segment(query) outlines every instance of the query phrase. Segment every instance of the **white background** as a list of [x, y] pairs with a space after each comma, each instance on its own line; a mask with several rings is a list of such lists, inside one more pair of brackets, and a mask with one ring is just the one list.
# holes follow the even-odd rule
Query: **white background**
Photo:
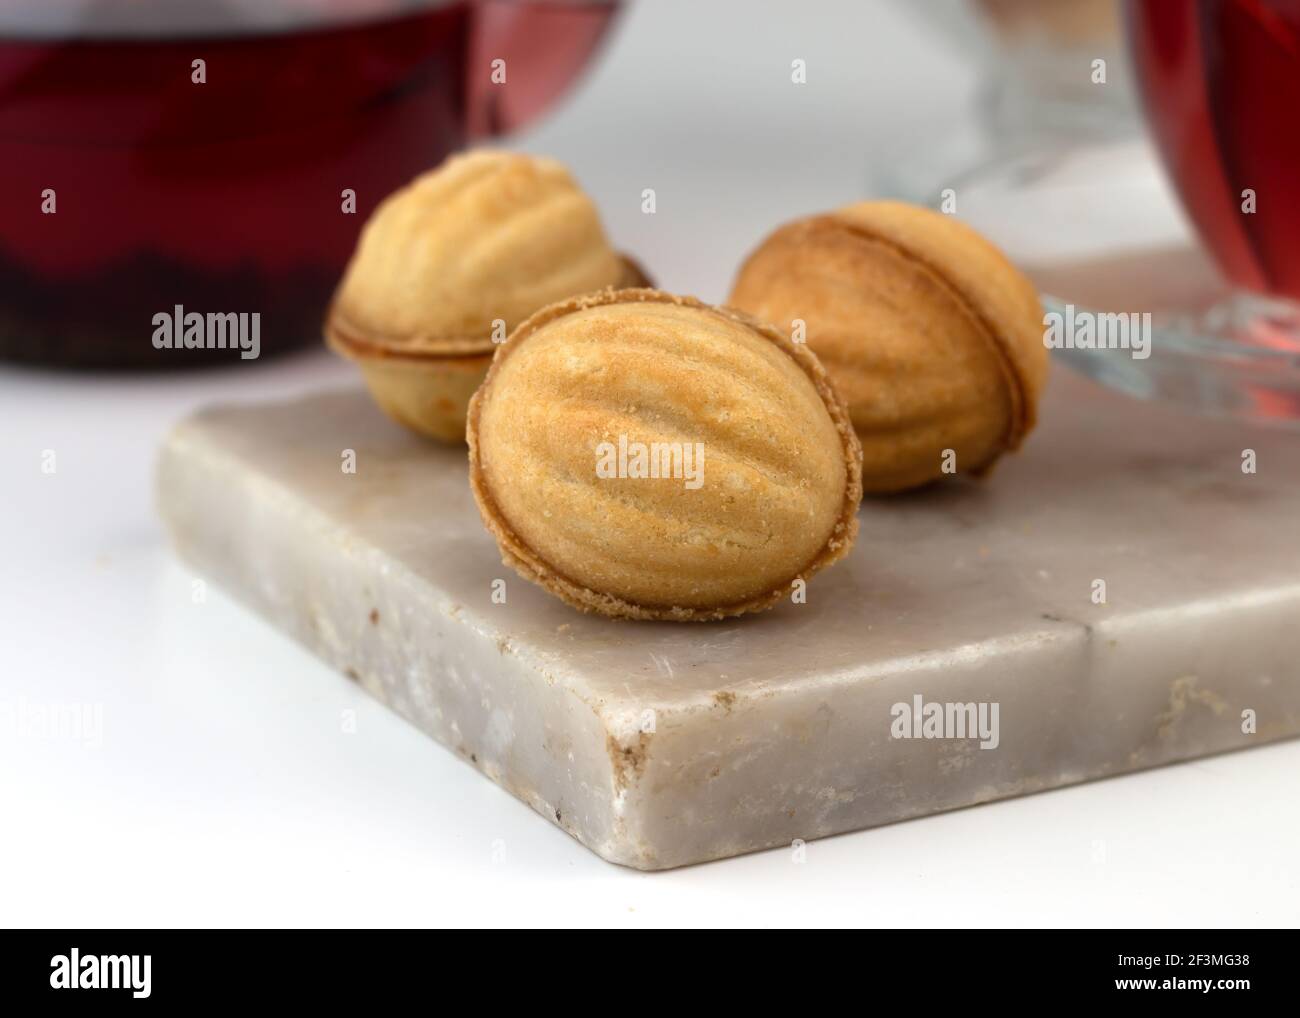
[[[168, 425], [202, 402], [267, 398], [352, 379], [350, 368], [322, 354], [186, 376], [97, 378], [0, 367], [0, 705], [102, 704], [102, 746], [0, 730], [0, 922], [6, 925], [441, 924], [834, 924], [1295, 925], [1300, 919], [1299, 743], [1283, 744], [814, 842], [799, 865], [786, 849], [660, 874], [640, 874], [605, 863], [217, 591], [194, 604], [190, 573], [170, 556], [152, 509], [151, 460]], [[616, 243], [641, 257], [666, 288], [722, 299], [740, 256], [776, 222], [870, 194], [869, 167], [939, 136], [971, 99], [974, 77], [964, 59], [898, 3], [759, 3], [656, 0], [635, 6], [592, 76], [553, 117], [513, 144], [566, 159], [600, 203]], [[807, 60], [808, 84], [790, 85], [790, 60]], [[642, 188], [656, 188], [658, 214], [640, 214]], [[57, 474], [40, 473], [43, 449], [57, 451]], [[340, 732], [343, 710], [356, 711], [357, 733]]]

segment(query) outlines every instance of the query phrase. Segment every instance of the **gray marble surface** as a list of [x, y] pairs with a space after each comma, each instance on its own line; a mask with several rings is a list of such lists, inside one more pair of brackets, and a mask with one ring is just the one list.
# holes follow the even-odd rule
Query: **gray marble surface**
[[[464, 452], [431, 446], [388, 423], [358, 390], [328, 393], [295, 402], [209, 410], [179, 425], [163, 448], [158, 474], [161, 510], [181, 555], [487, 775], [607, 859], [642, 869], [665, 868], [842, 832], [1296, 735], [1300, 730], [1300, 450], [1292, 436], [1175, 414], [1157, 405], [1134, 403], [1057, 372], [1038, 432], [985, 482], [957, 480], [925, 492], [863, 505], [861, 538], [851, 557], [810, 583], [807, 603], [732, 622], [694, 626], [617, 622], [578, 614], [503, 568], [469, 496]], [[895, 703], [996, 703], [997, 747], [966, 738], [894, 738]], [[347, 449], [356, 450], [356, 474], [340, 469]], [[1255, 451], [1256, 473], [1241, 470], [1246, 449]], [[505, 582], [506, 604], [491, 599], [495, 580]]]

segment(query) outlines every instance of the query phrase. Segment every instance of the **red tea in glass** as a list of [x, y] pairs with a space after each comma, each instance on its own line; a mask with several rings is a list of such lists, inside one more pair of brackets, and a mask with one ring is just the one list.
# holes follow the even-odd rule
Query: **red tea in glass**
[[1226, 274], [1237, 285], [1259, 293], [1300, 301], [1300, 72], [1300, 0], [1129, 0], [1127, 16], [1136, 68], [1152, 130], [1185, 207]]
[[[193, 364], [205, 351], [155, 350], [152, 317], [177, 305], [202, 313], [260, 313], [263, 353], [317, 340], [325, 305], [367, 216], [388, 193], [481, 133], [515, 126], [559, 94], [590, 56], [615, 9], [606, 3], [399, 2], [392, 0], [5, 0], [0, 19], [0, 356], [79, 365]], [[488, 88], [491, 60], [507, 60], [507, 85]]]

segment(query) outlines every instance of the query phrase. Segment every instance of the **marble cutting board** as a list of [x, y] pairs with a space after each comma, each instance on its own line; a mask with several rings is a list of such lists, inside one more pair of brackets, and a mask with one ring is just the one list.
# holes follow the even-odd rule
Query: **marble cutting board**
[[[807, 603], [728, 623], [684, 625], [617, 622], [578, 614], [504, 568], [468, 492], [465, 450], [432, 446], [386, 421], [360, 390], [326, 393], [288, 404], [216, 407], [179, 424], [162, 448], [158, 474], [160, 510], [182, 558], [608, 861], [645, 869], [672, 867], [792, 843], [1300, 734], [1300, 434], [1203, 419], [1109, 393], [1057, 370], [1037, 433], [986, 482], [954, 480], [922, 493], [865, 504], [861, 539], [850, 558], [809, 583]], [[996, 704], [997, 739], [916, 737], [897, 704], [915, 705]], [[1244, 450], [1254, 450], [1255, 473], [1242, 471]]]

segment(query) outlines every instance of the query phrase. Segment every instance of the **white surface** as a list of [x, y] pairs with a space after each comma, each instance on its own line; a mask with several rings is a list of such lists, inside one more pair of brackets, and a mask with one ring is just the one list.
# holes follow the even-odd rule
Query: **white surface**
[[[320, 355], [184, 377], [96, 378], [0, 369], [0, 641], [0, 704], [101, 704], [102, 746], [0, 730], [0, 921], [7, 925], [410, 924], [460, 923], [670, 925], [698, 923], [1295, 925], [1300, 919], [1300, 820], [1295, 789], [1300, 743], [1293, 742], [811, 843], [801, 865], [784, 849], [667, 873], [639, 874], [605, 864], [215, 589], [195, 604], [191, 576], [171, 559], [153, 513], [150, 477], [155, 444], [169, 423], [202, 402], [288, 394], [352, 379], [349, 367]], [[666, 286], [720, 298], [743, 250], [780, 219], [861, 195], [870, 152], [915, 138], [928, 118], [942, 118], [967, 96], [971, 78], [890, 4], [829, 5], [656, 2], [634, 9], [608, 58], [574, 101], [521, 144], [571, 161], [602, 204], [616, 242], [641, 256]], [[809, 85], [789, 85], [789, 60], [809, 60]], [[640, 188], [657, 187], [658, 215], [640, 216]], [[57, 473], [41, 474], [44, 449], [57, 452]], [[356, 734], [341, 732], [341, 711], [355, 711]]]

